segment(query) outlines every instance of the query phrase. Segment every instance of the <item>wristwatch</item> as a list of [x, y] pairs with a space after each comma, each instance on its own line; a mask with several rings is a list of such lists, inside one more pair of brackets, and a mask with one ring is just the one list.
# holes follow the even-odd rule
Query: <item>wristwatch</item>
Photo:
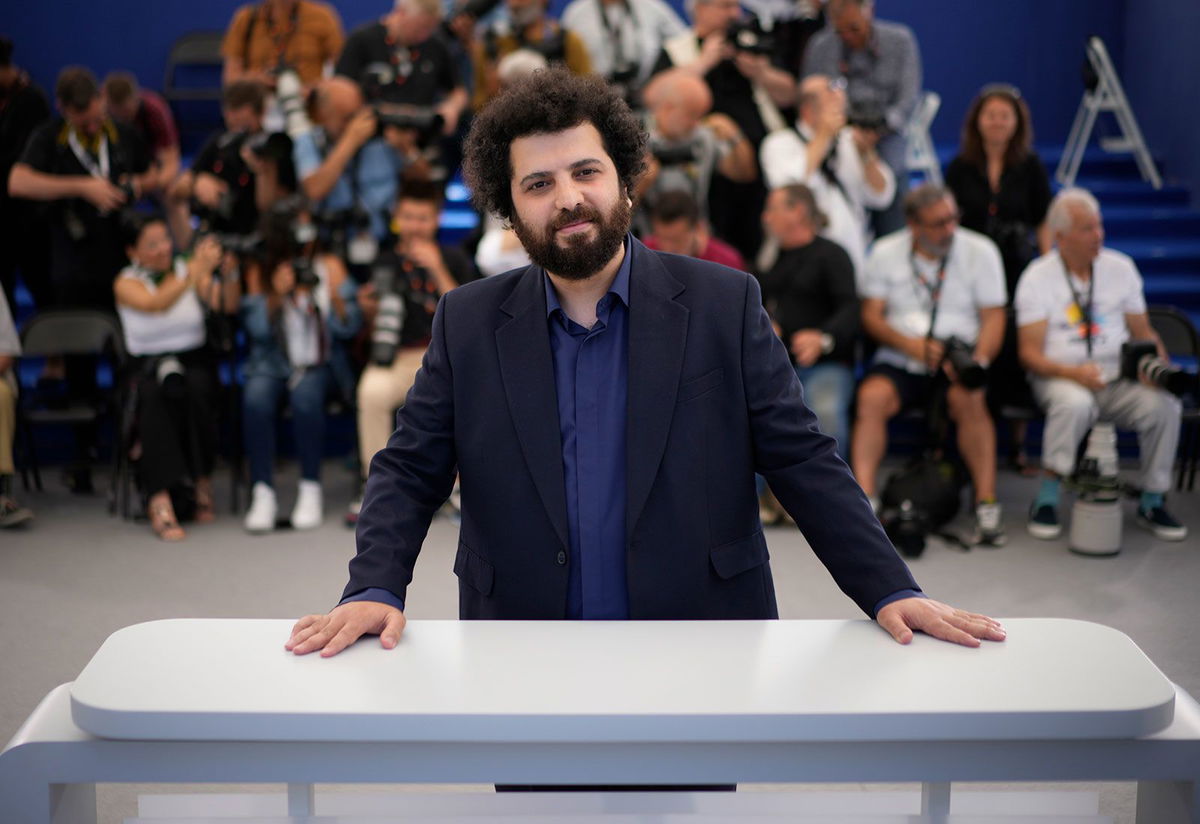
[[835, 346], [835, 342], [833, 336], [823, 331], [820, 336], [821, 352], [823, 355], [827, 355], [831, 353]]

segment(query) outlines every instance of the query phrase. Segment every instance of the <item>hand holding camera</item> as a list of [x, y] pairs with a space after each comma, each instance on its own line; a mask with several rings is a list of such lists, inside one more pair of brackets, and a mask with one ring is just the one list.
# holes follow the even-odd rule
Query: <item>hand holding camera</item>
[[378, 130], [378, 124], [375, 112], [370, 107], [364, 107], [352, 116], [346, 126], [342, 139], [348, 142], [356, 151], [375, 136]]
[[432, 241], [421, 238], [411, 238], [405, 245], [405, 254], [416, 265], [429, 271], [444, 269], [444, 262], [438, 245]]
[[127, 199], [125, 191], [120, 187], [103, 178], [95, 177], [89, 177], [81, 185], [79, 194], [84, 199], [91, 203], [102, 213], [115, 211], [125, 204]]
[[1089, 390], [1096, 391], [1103, 389], [1106, 384], [1101, 370], [1095, 363], [1086, 363], [1077, 366], [1071, 367], [1069, 377]]
[[218, 209], [222, 199], [229, 191], [228, 184], [224, 181], [212, 174], [201, 172], [196, 177], [193, 188], [193, 196], [200, 204], [210, 209]]
[[220, 265], [224, 253], [221, 245], [214, 236], [209, 235], [202, 238], [198, 241], [193, 252], [193, 258], [205, 274], [210, 274]]

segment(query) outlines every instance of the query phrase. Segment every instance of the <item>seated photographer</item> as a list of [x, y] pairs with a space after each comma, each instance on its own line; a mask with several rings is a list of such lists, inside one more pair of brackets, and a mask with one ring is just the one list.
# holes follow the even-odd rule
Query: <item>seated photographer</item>
[[263, 0], [239, 7], [234, 14], [225, 35], [221, 51], [224, 59], [222, 81], [226, 85], [239, 80], [253, 80], [267, 90], [274, 90], [281, 70], [287, 68], [295, 72], [304, 88], [311, 87], [321, 79], [326, 66], [333, 63], [341, 51], [344, 39], [342, 23], [337, 11], [331, 4], [312, 0]]
[[884, 208], [892, 202], [897, 186], [896, 176], [875, 150], [877, 135], [871, 131], [847, 125], [845, 85], [821, 74], [805, 77], [801, 84], [798, 101], [799, 117], [794, 127], [774, 132], [763, 142], [760, 159], [764, 176], [771, 189], [802, 182], [812, 190], [821, 209], [829, 219], [823, 234], [844, 248], [851, 257], [857, 277], [861, 277], [869, 233], [866, 208]]
[[821, 430], [838, 440], [838, 453], [846, 460], [849, 455], [849, 411], [854, 385], [854, 339], [858, 329], [859, 301], [856, 293], [853, 267], [846, 252], [835, 243], [817, 235], [826, 218], [817, 207], [814, 194], [800, 183], [771, 191], [762, 218], [769, 234], [779, 246], [780, 253], [772, 268], [761, 276], [763, 300], [779, 335], [792, 355], [794, 367], [803, 387], [806, 404], [816, 413]]
[[473, 108], [477, 111], [499, 92], [498, 62], [507, 55], [520, 49], [529, 49], [540, 53], [551, 63], [563, 64], [575, 74], [586, 75], [592, 72], [591, 57], [579, 34], [565, 28], [547, 14], [548, 0], [505, 0], [506, 16], [488, 27], [476, 41], [472, 55], [474, 78]]
[[239, 285], [234, 277], [223, 283], [213, 275], [222, 258], [222, 249], [213, 237], [202, 238], [189, 259], [173, 257], [171, 240], [164, 220], [157, 216], [129, 216], [125, 234], [130, 263], [115, 280], [113, 289], [128, 351], [132, 358], [136, 437], [134, 448], [140, 487], [147, 496], [147, 513], [153, 531], [164, 541], [184, 540], [180, 516], [207, 523], [215, 517], [211, 480], [217, 445], [216, 397], [218, 385], [213, 352], [206, 347], [207, 332], [206, 313], [237, 306]]
[[312, 203], [315, 215], [341, 225], [330, 227], [347, 234], [347, 262], [353, 265], [368, 265], [373, 261], [380, 242], [386, 237], [388, 217], [394, 208], [400, 174], [405, 165], [405, 155], [415, 148], [411, 134], [392, 126], [380, 127], [376, 112], [366, 105], [358, 85], [345, 77], [337, 77], [321, 82], [312, 96], [312, 114], [316, 127], [295, 139], [294, 160], [301, 193]]
[[[417, 181], [404, 183], [393, 219], [394, 235], [372, 269], [372, 280], [360, 288], [358, 294], [364, 320], [371, 331], [371, 355], [357, 386], [358, 431], [363, 485], [374, 454], [384, 448], [395, 427], [395, 410], [402, 405], [419, 369], [430, 338], [433, 316], [442, 294], [480, 276], [469, 258], [459, 248], [437, 244], [442, 193], [435, 183]], [[355, 524], [361, 504], [361, 485], [346, 515], [346, 524]]]
[[[1046, 412], [1043, 440], [1044, 480], [1032, 506], [1028, 526], [1030, 534], [1043, 539], [1057, 539], [1062, 529], [1058, 513], [1061, 479], [1073, 474], [1078, 447], [1093, 424], [1100, 419], [1137, 432], [1142, 458], [1141, 497], [1136, 520], [1161, 540], [1184, 540], [1188, 530], [1164, 508], [1165, 492], [1169, 490], [1180, 430], [1181, 402], [1164, 388], [1172, 382], [1167, 355], [1148, 318], [1141, 278], [1131, 258], [1103, 246], [1104, 233], [1099, 204], [1087, 190], [1072, 188], [1061, 191], [1050, 204], [1046, 224], [1058, 248], [1032, 262], [1019, 279], [1015, 300], [1021, 361], [1030, 372], [1035, 397]], [[1123, 351], [1124, 346], [1142, 341], [1144, 350]], [[1148, 359], [1149, 370], [1139, 364]]]
[[292, 528], [313, 529], [323, 521], [320, 469], [324, 441], [325, 403], [332, 380], [328, 359], [334, 340], [348, 341], [360, 329], [362, 317], [355, 299], [355, 286], [338, 256], [318, 251], [311, 216], [296, 206], [275, 209], [263, 218], [263, 258], [246, 269], [246, 294], [241, 301], [241, 319], [249, 350], [244, 367], [244, 434], [252, 487], [251, 503], [243, 524], [248, 532], [261, 534], [275, 529], [277, 502], [272, 469], [276, 454], [276, 418], [285, 394], [291, 407], [295, 442], [301, 470], [297, 499], [291, 514]]
[[736, 182], [749, 182], [757, 179], [758, 169], [753, 148], [729, 115], [709, 112], [712, 106], [712, 94], [702, 79], [684, 69], [668, 69], [655, 76], [645, 88], [644, 99], [653, 120], [646, 156], [646, 172], [638, 182], [635, 197], [642, 209], [638, 221], [643, 231], [648, 223], [645, 210], [653, 210], [659, 198], [666, 192], [683, 191], [692, 196], [706, 218], [710, 184], [715, 171]]
[[587, 48], [593, 72], [603, 76], [634, 109], [642, 88], [650, 78], [664, 42], [685, 31], [686, 26], [674, 9], [662, 0], [572, 0], [562, 10], [560, 18], [563, 27], [578, 34]]
[[957, 226], [957, 205], [947, 189], [926, 183], [908, 193], [904, 202], [908, 228], [876, 240], [860, 282], [862, 326], [880, 344], [875, 360], [858, 389], [855, 420], [851, 442], [851, 463], [855, 476], [878, 511], [877, 471], [887, 448], [887, 421], [905, 409], [925, 407], [936, 393], [944, 393], [949, 418], [957, 425], [957, 444], [974, 486], [976, 524], [974, 542], [997, 547], [1006, 541], [995, 493], [996, 444], [994, 427], [984, 399], [985, 370], [1001, 347], [1005, 320], [1005, 291], [1001, 259], [995, 246], [988, 238]]
[[383, 106], [400, 105], [433, 110], [441, 119], [440, 134], [449, 135], [455, 132], [468, 102], [468, 97], [449, 46], [439, 31], [443, 10], [440, 0], [395, 0], [392, 10], [377, 21], [365, 24], [351, 33], [337, 62], [335, 72], [359, 83], [369, 103]]
[[17, 392], [16, 363], [21, 351], [20, 340], [4, 292], [0, 289], [0, 528], [11, 528], [23, 525], [33, 519], [33, 513], [18, 503], [13, 497], [14, 474], [13, 447], [15, 433]]
[[130, 126], [138, 132], [146, 149], [151, 152], [156, 170], [156, 178], [149, 188], [155, 192], [165, 192], [180, 172], [180, 144], [178, 131], [170, 108], [164, 99], [152, 91], [140, 88], [134, 76], [127, 71], [110, 72], [103, 82], [103, 96], [106, 113], [114, 120]]
[[225, 128], [208, 139], [201, 148], [190, 168], [177, 179], [168, 191], [169, 218], [173, 237], [180, 249], [191, 245], [193, 230], [191, 219], [193, 213], [199, 217], [202, 231], [227, 235], [248, 236], [257, 229], [259, 210], [256, 193], [257, 178], [247, 166], [242, 151], [247, 142], [262, 134], [265, 96], [262, 86], [255, 82], [244, 80], [228, 84], [222, 92], [222, 114]]
[[679, 254], [721, 264], [742, 271], [747, 271], [745, 261], [736, 249], [711, 235], [707, 223], [700, 215], [699, 206], [694, 198], [685, 191], [667, 191], [659, 197], [650, 217], [651, 234], [642, 240], [648, 248], [673, 254]]
[[820, 75], [846, 78], [849, 119], [865, 130], [873, 132], [873, 143], [896, 179], [896, 194], [889, 204], [870, 207], [878, 210], [873, 217], [874, 234], [881, 235], [902, 229], [905, 221], [902, 205], [908, 186], [905, 130], [921, 90], [922, 68], [918, 45], [911, 29], [900, 23], [876, 20], [874, 16], [874, 0], [830, 0], [827, 10], [828, 25], [808, 41], [803, 66], [803, 76]]

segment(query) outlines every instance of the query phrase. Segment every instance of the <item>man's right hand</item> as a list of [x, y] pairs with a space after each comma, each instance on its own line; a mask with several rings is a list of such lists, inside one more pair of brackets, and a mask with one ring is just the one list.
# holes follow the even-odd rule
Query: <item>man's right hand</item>
[[1096, 391], [1103, 389], [1106, 384], [1100, 369], [1095, 363], [1085, 363], [1072, 368], [1069, 378], [1089, 389], [1089, 390]]
[[226, 182], [215, 176], [207, 173], [201, 173], [196, 177], [193, 187], [194, 198], [203, 205], [210, 208], [216, 208], [221, 198], [228, 190], [228, 186]]
[[393, 649], [398, 642], [406, 622], [403, 612], [389, 605], [372, 601], [356, 601], [340, 605], [325, 615], [309, 615], [301, 618], [295, 625], [284, 649], [302, 655], [319, 650], [322, 657], [331, 657], [352, 644], [365, 634], [379, 634], [382, 647], [386, 649]]
[[102, 213], [114, 211], [125, 203], [126, 197], [123, 190], [106, 179], [95, 177], [90, 177], [80, 185], [79, 195], [97, 208]]
[[363, 107], [351, 117], [345, 128], [343, 137], [356, 151], [373, 138], [378, 130], [378, 122], [374, 110], [369, 107]]
[[943, 344], [935, 338], [918, 338], [914, 337], [908, 339], [906, 354], [913, 359], [924, 363], [928, 369], [935, 370], [942, 364], [945, 352]]

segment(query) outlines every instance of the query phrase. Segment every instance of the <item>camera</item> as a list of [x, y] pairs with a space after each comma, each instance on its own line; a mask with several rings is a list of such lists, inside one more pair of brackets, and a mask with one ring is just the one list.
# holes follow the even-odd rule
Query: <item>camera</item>
[[445, 119], [431, 108], [411, 105], [382, 103], [372, 105], [378, 122], [378, 136], [382, 136], [384, 128], [390, 127], [417, 132], [416, 142], [419, 149], [426, 149], [440, 138]]
[[907, 558], [917, 558], [924, 552], [926, 535], [931, 531], [928, 515], [916, 508], [911, 500], [905, 499], [898, 506], [885, 508], [880, 514], [880, 521], [889, 539], [900, 553]]
[[406, 279], [397, 277], [404, 260], [390, 254], [379, 260], [373, 268], [371, 278], [379, 303], [371, 335], [370, 358], [373, 363], [385, 367], [392, 363], [400, 344], [401, 335], [407, 314], [406, 296], [396, 287], [406, 285]]
[[328, 250], [351, 265], [364, 266], [374, 263], [378, 252], [378, 244], [371, 232], [371, 223], [370, 214], [357, 203], [354, 207], [320, 214], [315, 217], [318, 231]]
[[1174, 395], [1179, 396], [1200, 391], [1200, 380], [1198, 376], [1173, 365], [1159, 357], [1156, 344], [1151, 341], [1130, 341], [1122, 344], [1120, 377], [1135, 381], [1143, 380]]
[[944, 353], [944, 360], [950, 363], [957, 375], [958, 383], [967, 389], [972, 390], [982, 388], [986, 383], [986, 369], [974, 359], [972, 347], [957, 337], [952, 337], [943, 341]]
[[892, 543], [905, 557], [918, 558], [924, 550], [926, 537], [951, 521], [959, 510], [964, 479], [956, 464], [930, 454], [918, 457], [889, 478], [881, 494], [883, 508], [879, 516], [880, 522]]
[[652, 155], [662, 167], [686, 165], [697, 161], [699, 157], [699, 144], [695, 141], [690, 141], [682, 144], [674, 141], [669, 141], [659, 138], [651, 140], [649, 148]]
[[867, 131], [883, 132], [888, 130], [888, 125], [884, 108], [877, 102], [871, 100], [847, 102], [846, 119], [847, 125]]
[[726, 40], [738, 52], [763, 56], [771, 56], [775, 50], [775, 43], [773, 33], [765, 29], [755, 17], [744, 20], [737, 20], [730, 24], [726, 32]]

